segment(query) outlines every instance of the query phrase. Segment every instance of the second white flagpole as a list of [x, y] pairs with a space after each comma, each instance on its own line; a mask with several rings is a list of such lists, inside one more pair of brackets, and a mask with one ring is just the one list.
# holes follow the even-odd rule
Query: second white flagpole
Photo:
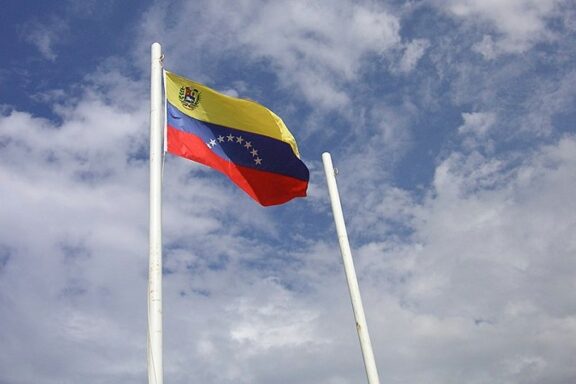
[[322, 156], [331, 202], [342, 257], [355, 319], [366, 372], [369, 384], [379, 384], [379, 379], [376, 365], [363, 307], [358, 283], [349, 243], [335, 176], [335, 172], [330, 154], [326, 151]]
[[162, 94], [162, 52], [160, 44], [154, 42], [151, 47], [151, 94], [150, 117], [150, 164], [149, 249], [149, 271], [148, 306], [148, 384], [163, 384], [163, 367], [162, 344], [163, 335], [162, 322], [162, 245], [161, 212], [161, 194], [163, 147], [163, 126], [164, 122], [163, 113], [164, 104]]

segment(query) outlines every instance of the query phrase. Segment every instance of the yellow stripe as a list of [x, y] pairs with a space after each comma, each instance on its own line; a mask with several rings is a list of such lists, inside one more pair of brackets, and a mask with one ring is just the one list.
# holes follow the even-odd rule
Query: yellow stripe
[[[253, 101], [231, 97], [217, 92], [210, 88], [167, 71], [165, 71], [165, 89], [167, 100], [183, 113], [195, 119], [210, 123], [270, 137], [288, 143], [292, 148], [295, 154], [299, 157], [298, 149], [294, 138], [281, 119], [267, 108]], [[186, 87], [200, 91], [197, 104], [188, 108], [181, 100], [181, 91], [185, 93]]]

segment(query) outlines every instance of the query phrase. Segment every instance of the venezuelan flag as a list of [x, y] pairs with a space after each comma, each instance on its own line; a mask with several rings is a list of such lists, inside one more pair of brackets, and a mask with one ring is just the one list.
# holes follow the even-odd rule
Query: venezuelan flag
[[305, 197], [310, 173], [304, 163], [300, 160], [296, 141], [281, 119], [274, 113], [258, 103], [249, 100], [234, 98], [217, 92], [203, 85], [165, 71], [164, 76], [167, 124], [166, 130], [167, 152], [198, 162], [215, 169], [226, 175], [239, 187], [263, 206], [278, 205], [297, 197]]

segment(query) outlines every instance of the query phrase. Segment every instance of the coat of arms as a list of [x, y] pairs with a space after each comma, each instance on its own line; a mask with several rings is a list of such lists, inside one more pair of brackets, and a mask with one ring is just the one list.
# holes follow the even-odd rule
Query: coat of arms
[[200, 93], [197, 89], [186, 86], [187, 87], [181, 87], [179, 93], [179, 98], [182, 104], [185, 108], [193, 110], [197, 107], [200, 101]]

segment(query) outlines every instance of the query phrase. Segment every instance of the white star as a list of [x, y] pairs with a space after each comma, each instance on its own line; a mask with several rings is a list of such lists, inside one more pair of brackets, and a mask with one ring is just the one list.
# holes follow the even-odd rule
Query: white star
[[215, 139], [211, 139], [210, 142], [210, 146], [212, 147], [216, 146], [216, 141]]
[[236, 139], [236, 142], [241, 144], [244, 140], [242, 136], [238, 136]]
[[219, 135], [217, 139], [219, 140], [217, 141], [221, 143], [224, 142], [225, 138], [224, 136], [220, 135]]
[[262, 163], [262, 159], [261, 159], [258, 157], [257, 156], [254, 160], [256, 165], [261, 165]]
[[253, 155], [251, 156], [256, 156], [258, 155], [258, 151], [255, 149], [253, 149], [250, 153]]
[[246, 141], [244, 145], [244, 146], [246, 149], [250, 149], [252, 146], [251, 142], [247, 141]]
[[230, 133], [227, 137], [227, 141], [230, 142], [234, 140], [234, 136], [231, 134]]

